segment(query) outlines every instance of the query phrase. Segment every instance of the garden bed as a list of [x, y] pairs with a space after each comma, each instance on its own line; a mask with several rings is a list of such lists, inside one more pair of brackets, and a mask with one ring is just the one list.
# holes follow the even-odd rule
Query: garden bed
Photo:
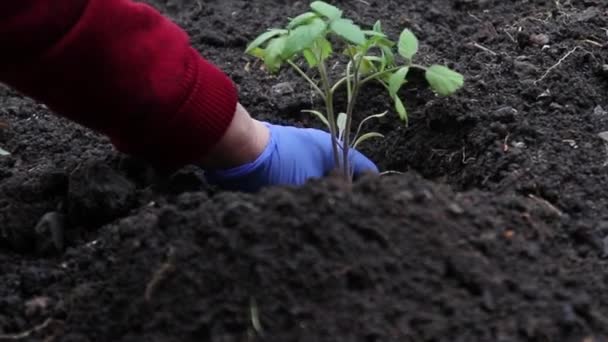
[[[437, 98], [415, 76], [403, 92], [410, 114], [410, 127], [403, 126], [392, 112], [373, 128], [387, 137], [371, 141], [362, 148], [382, 169], [400, 172], [380, 177], [365, 177], [347, 191], [332, 179], [316, 180], [301, 188], [274, 188], [250, 195], [209, 189], [200, 170], [188, 167], [172, 175], [162, 175], [143, 163], [115, 153], [106, 139], [51, 114], [48, 109], [8, 89], [0, 89], [0, 118], [11, 126], [0, 130], [0, 146], [13, 153], [0, 159], [0, 340], [79, 341], [476, 341], [605, 341], [608, 337], [608, 191], [608, 144], [597, 135], [608, 130], [608, 7], [603, 0], [567, 1], [427, 0], [398, 1], [336, 1], [354, 21], [370, 26], [379, 18], [394, 38], [404, 26], [413, 30], [422, 42], [419, 57], [426, 63], [443, 63], [466, 75], [465, 87], [451, 98]], [[305, 1], [254, 0], [218, 0], [169, 5], [155, 2], [190, 33], [195, 46], [239, 83], [242, 103], [258, 118], [284, 124], [319, 126], [301, 110], [321, 105], [292, 71], [270, 77], [255, 60], [242, 52], [249, 41], [268, 27], [279, 26], [308, 7]], [[391, 106], [372, 87], [356, 111], [360, 118]]]

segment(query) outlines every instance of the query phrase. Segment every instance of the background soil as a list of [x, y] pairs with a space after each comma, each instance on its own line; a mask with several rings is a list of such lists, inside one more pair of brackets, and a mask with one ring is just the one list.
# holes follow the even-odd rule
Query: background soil
[[[420, 62], [447, 63], [467, 76], [466, 88], [451, 98], [435, 98], [415, 77], [404, 92], [411, 117], [409, 128], [398, 124], [393, 115], [373, 127], [389, 137], [366, 145], [365, 150], [383, 169], [405, 172], [401, 175], [362, 179], [348, 192], [329, 179], [315, 181], [300, 189], [276, 188], [249, 195], [209, 189], [200, 170], [188, 167], [172, 175], [160, 175], [143, 163], [115, 153], [106, 139], [52, 115], [45, 107], [4, 88], [0, 90], [0, 119], [10, 122], [10, 129], [0, 130], [0, 145], [13, 155], [0, 158], [0, 341], [144, 341], [608, 341], [608, 262], [607, 168], [608, 146], [597, 134], [608, 130], [608, 5], [603, 1], [479, 0], [335, 1], [355, 20], [367, 26], [382, 18], [393, 37], [404, 27], [412, 28], [421, 40]], [[280, 25], [306, 8], [308, 2], [276, 0], [158, 1], [154, 3], [190, 32], [194, 45], [239, 83], [242, 102], [259, 118], [298, 125], [318, 125], [299, 110], [320, 104], [293, 73], [268, 76], [254, 60], [241, 53], [249, 40], [268, 27]], [[377, 89], [371, 89], [357, 115], [381, 112], [388, 106]]]

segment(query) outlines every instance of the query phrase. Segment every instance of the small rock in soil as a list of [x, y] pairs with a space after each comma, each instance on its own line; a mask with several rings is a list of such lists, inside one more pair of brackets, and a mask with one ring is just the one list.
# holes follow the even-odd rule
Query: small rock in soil
[[460, 206], [456, 203], [452, 203], [448, 204], [448, 209], [451, 213], [456, 215], [460, 215], [465, 213], [465, 210]]
[[532, 44], [543, 46], [549, 44], [550, 40], [549, 36], [545, 34], [532, 34], [529, 39]]
[[28, 317], [39, 316], [43, 316], [47, 315], [51, 302], [51, 298], [43, 296], [35, 297], [25, 302], [25, 315]]
[[56, 251], [62, 251], [64, 247], [65, 220], [63, 215], [57, 212], [50, 212], [43, 215], [43, 216], [35, 227], [37, 251], [43, 253], [50, 253]]
[[108, 166], [100, 163], [96, 164], [86, 165], [78, 169], [70, 176], [68, 194], [68, 218], [71, 223], [87, 225], [103, 224], [119, 217], [129, 211], [133, 202], [135, 191], [135, 185], [127, 179]]
[[290, 94], [294, 92], [294, 89], [291, 82], [284, 82], [275, 85], [272, 87], [272, 91], [273, 95], [280, 95], [278, 96], [286, 95]]
[[515, 141], [510, 145], [513, 146], [515, 148], [521, 148], [519, 149], [526, 148], [526, 143], [522, 141]]
[[608, 114], [608, 110], [607, 112], [602, 106], [599, 105], [594, 108], [593, 114], [599, 116], [603, 116], [607, 114]]

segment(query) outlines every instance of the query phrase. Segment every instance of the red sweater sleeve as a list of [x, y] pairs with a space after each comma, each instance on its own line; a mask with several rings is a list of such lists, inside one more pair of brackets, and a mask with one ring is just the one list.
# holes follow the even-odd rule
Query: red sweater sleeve
[[222, 136], [231, 122], [237, 101], [237, 89], [227, 76], [199, 55], [191, 46], [186, 33], [151, 7], [128, 0], [21, 0], [0, 2], [0, 81], [5, 83], [44, 103], [57, 113], [90, 128], [109, 136], [120, 150], [146, 159], [158, 165], [173, 167], [199, 160]]

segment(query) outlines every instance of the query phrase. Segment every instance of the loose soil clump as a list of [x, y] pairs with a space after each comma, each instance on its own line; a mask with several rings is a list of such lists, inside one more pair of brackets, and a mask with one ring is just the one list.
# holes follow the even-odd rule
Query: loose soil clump
[[[347, 190], [335, 179], [314, 180], [302, 188], [271, 188], [255, 194], [224, 192], [208, 186], [200, 169], [189, 167], [167, 176], [144, 163], [116, 153], [105, 138], [51, 114], [47, 108], [7, 88], [0, 89], [0, 129], [0, 146], [13, 154], [0, 158], [0, 341], [450, 341], [608, 341], [608, 214], [604, 213], [608, 204], [608, 144], [600, 135], [608, 130], [608, 4], [600, 0], [571, 1], [417, 0], [407, 1], [336, 1], [349, 16], [365, 26], [383, 19], [386, 30], [395, 37], [406, 26], [419, 35], [423, 62], [446, 64], [467, 76], [465, 88], [452, 98], [438, 98], [422, 86], [423, 79], [414, 74], [403, 94], [410, 112], [410, 127], [399, 125], [394, 113], [371, 128], [388, 136], [365, 145], [364, 152], [393, 175], [363, 178]], [[307, 1], [242, 0], [181, 2], [157, 0], [153, 3], [188, 31], [196, 48], [226, 71], [240, 87], [241, 101], [260, 119], [301, 126], [322, 126], [299, 110], [322, 107], [318, 99], [292, 71], [269, 76], [258, 62], [242, 53], [248, 41], [267, 28], [284, 24], [287, 18], [305, 10]], [[372, 87], [357, 109], [358, 118], [390, 108]]]

